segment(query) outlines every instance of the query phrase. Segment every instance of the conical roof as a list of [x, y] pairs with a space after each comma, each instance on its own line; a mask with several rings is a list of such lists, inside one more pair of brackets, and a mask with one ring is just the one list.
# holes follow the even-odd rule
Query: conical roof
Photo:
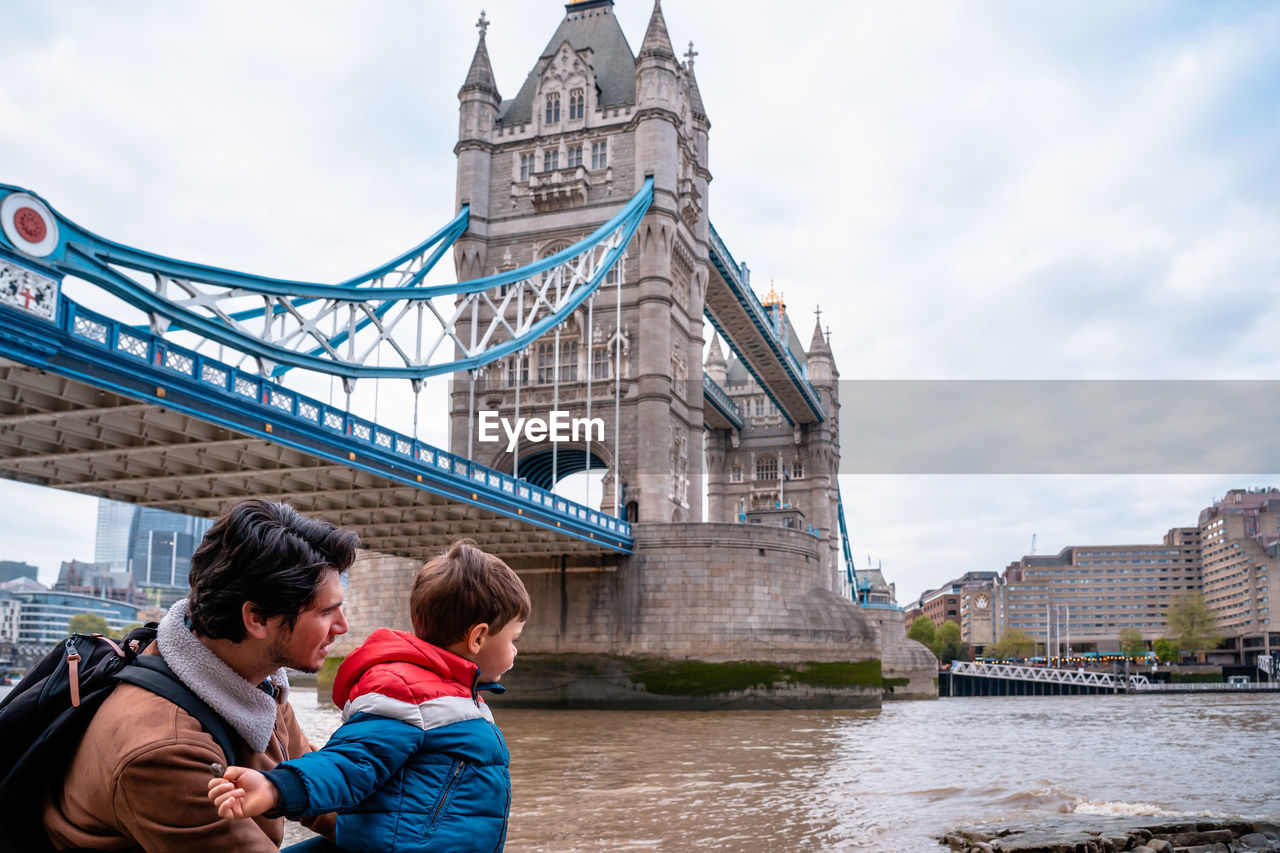
[[820, 316], [815, 324], [815, 328], [810, 342], [808, 353], [811, 355], [817, 352], [831, 353], [830, 347], [823, 333]]
[[724, 353], [719, 340], [718, 333], [713, 333], [713, 340], [710, 347], [706, 363], [709, 365], [716, 363], [725, 363]]
[[479, 40], [465, 81], [460, 91], [477, 90], [490, 93], [498, 97], [498, 91], [486, 44], [484, 28], [482, 28]]
[[694, 71], [694, 59], [698, 55], [694, 48], [694, 44], [690, 40], [688, 51], [685, 55], [684, 71], [691, 111], [697, 116], [701, 116], [705, 118], [706, 114], [704, 105]]
[[675, 55], [661, 8], [660, 0], [655, 0], [654, 6], [645, 36], [640, 49], [639, 56], [653, 55], [675, 59]]

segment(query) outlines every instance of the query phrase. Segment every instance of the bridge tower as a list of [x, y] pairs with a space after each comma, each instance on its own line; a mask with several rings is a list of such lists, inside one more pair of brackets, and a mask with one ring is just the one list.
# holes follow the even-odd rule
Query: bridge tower
[[839, 569], [838, 470], [840, 456], [838, 372], [827, 336], [822, 332], [820, 312], [807, 350], [802, 346], [782, 298], [772, 287], [764, 302], [767, 313], [798, 362], [806, 366], [808, 380], [818, 394], [826, 417], [818, 423], [790, 425], [738, 358], [725, 354], [714, 338], [705, 363], [705, 373], [725, 390], [742, 412], [742, 429], [709, 429], [707, 440], [708, 494], [708, 521], [776, 525], [814, 532], [820, 540], [825, 584], [830, 590], [846, 594]]
[[[653, 201], [622, 264], [574, 318], [527, 349], [470, 374], [455, 374], [450, 410], [452, 451], [548, 488], [563, 477], [585, 468], [619, 467], [622, 485], [616, 504], [632, 521], [701, 521], [703, 410], [701, 376], [704, 295], [709, 273], [707, 211], [709, 125], [694, 76], [692, 48], [681, 63], [672, 48], [660, 2], [656, 2], [638, 53], [634, 55], [613, 12], [614, 0], [581, 0], [566, 4], [566, 14], [514, 98], [501, 99], [489, 59], [483, 15], [474, 58], [460, 93], [457, 204], [470, 206], [470, 227], [454, 248], [459, 282], [538, 261], [582, 238], [609, 219], [652, 176]], [[605, 421], [605, 441], [551, 443], [523, 438], [511, 453], [506, 440], [482, 442], [476, 410], [487, 410], [514, 423], [518, 399], [520, 416], [546, 418], [553, 409]], [[607, 475], [602, 510], [613, 511], [616, 485]], [[459, 326], [460, 337], [471, 333], [466, 319]], [[615, 389], [619, 397], [615, 451]]]

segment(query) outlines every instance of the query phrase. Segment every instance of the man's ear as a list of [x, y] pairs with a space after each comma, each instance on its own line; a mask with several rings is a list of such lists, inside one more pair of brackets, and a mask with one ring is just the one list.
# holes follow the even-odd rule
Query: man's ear
[[248, 637], [255, 639], [265, 639], [270, 631], [266, 620], [254, 607], [252, 603], [247, 601], [242, 604], [242, 620]]
[[488, 623], [477, 623], [467, 630], [464, 639], [468, 652], [473, 655], [479, 652], [484, 642], [489, 637], [489, 627]]

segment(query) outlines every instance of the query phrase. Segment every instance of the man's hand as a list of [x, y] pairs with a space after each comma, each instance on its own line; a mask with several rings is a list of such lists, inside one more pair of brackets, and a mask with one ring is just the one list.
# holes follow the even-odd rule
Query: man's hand
[[254, 817], [264, 813], [276, 806], [279, 800], [279, 791], [262, 773], [248, 768], [234, 766], [227, 768], [223, 776], [209, 780], [208, 797], [216, 804], [220, 817], [236, 819]]

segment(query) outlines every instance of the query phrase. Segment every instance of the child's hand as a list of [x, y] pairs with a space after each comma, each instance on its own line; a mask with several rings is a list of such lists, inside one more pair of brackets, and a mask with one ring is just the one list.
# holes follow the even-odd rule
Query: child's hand
[[248, 768], [233, 766], [227, 768], [223, 776], [212, 779], [209, 783], [208, 795], [217, 807], [220, 817], [234, 819], [254, 817], [263, 814], [277, 805], [279, 798], [278, 790], [262, 773]]

